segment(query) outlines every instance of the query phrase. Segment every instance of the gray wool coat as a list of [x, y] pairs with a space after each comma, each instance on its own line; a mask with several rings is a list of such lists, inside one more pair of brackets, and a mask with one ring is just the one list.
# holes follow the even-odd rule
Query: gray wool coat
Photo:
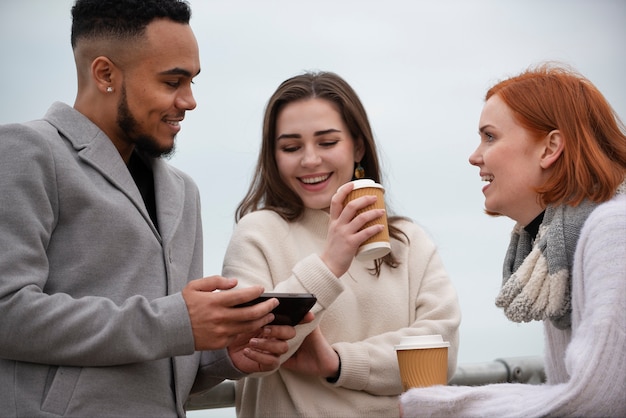
[[147, 159], [153, 170], [159, 230], [152, 223], [138, 189], [117, 150], [105, 134], [84, 116], [65, 104], [55, 102], [42, 121], [0, 126], [0, 415], [4, 417], [101, 416], [185, 416], [184, 404], [196, 381], [195, 390], [205, 390], [225, 378], [242, 377], [224, 351], [195, 352], [189, 316], [180, 292], [189, 280], [202, 277], [202, 234], [199, 193], [195, 184], [188, 176], [159, 159]]

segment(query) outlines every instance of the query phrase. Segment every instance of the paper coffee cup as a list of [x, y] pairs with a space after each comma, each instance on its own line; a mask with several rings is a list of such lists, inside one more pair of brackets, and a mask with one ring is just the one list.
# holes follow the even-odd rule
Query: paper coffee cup
[[[385, 215], [364, 225], [364, 228], [374, 225], [380, 224], [384, 225], [384, 229], [372, 237], [362, 243], [357, 252], [356, 259], [364, 261], [380, 258], [388, 254], [391, 250], [389, 239], [389, 233], [386, 213]], [[344, 202], [344, 205], [357, 198], [363, 196], [375, 195], [378, 199], [375, 203], [364, 208], [358, 211], [356, 215], [374, 209], [384, 209], [385, 207], [383, 186], [369, 179], [361, 179], [353, 181], [354, 187]]]
[[395, 346], [400, 371], [400, 375], [403, 387], [405, 391], [411, 388], [424, 387], [436, 385], [447, 385], [448, 357], [448, 348], [451, 344], [442, 340], [442, 335], [427, 335], [425, 336], [412, 336], [402, 337], [399, 345]]

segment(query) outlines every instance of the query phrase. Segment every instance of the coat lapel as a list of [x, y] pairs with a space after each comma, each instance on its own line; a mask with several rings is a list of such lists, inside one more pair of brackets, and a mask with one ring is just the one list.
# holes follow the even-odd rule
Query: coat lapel
[[[100, 129], [81, 113], [63, 103], [55, 103], [45, 116], [72, 145], [77, 150], [79, 158], [91, 166], [113, 185], [126, 195], [152, 229], [159, 241], [161, 238], [151, 220], [139, 191], [126, 165], [112, 142]], [[157, 209], [160, 204], [158, 190], [156, 190], [157, 198]], [[155, 174], [155, 183], [158, 183]]]
[[161, 236], [165, 242], [168, 242], [181, 221], [185, 198], [185, 187], [183, 179], [177, 172], [170, 167], [161, 159], [151, 159], [155, 186], [155, 195], [157, 211], [157, 217]]

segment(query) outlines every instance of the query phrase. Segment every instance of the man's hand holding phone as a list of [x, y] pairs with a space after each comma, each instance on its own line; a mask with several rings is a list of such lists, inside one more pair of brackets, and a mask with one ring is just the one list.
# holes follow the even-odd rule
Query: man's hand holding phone
[[213, 276], [190, 281], [182, 291], [182, 296], [186, 304], [194, 338], [195, 350], [211, 350], [225, 348], [242, 334], [256, 333], [276, 317], [270, 312], [279, 305], [277, 299], [269, 299], [245, 310], [233, 308], [239, 304], [252, 300], [260, 296], [264, 290], [262, 286], [254, 286], [243, 288], [233, 289], [237, 284], [237, 279], [230, 279], [219, 276]]
[[310, 310], [316, 301], [315, 295], [310, 294], [265, 293], [255, 299], [238, 305], [239, 310], [254, 306], [272, 299], [278, 299], [280, 303], [272, 312], [275, 316], [274, 320], [262, 329], [260, 333], [243, 336], [228, 347], [229, 353], [234, 364], [242, 371], [248, 373], [268, 371], [274, 370], [280, 366], [280, 356], [288, 351], [288, 340], [296, 336], [295, 326], [299, 323], [307, 323], [312, 321], [314, 317]]
[[[262, 296], [264, 289], [260, 285], [234, 289], [238, 280], [215, 276], [192, 280], [181, 292], [187, 307], [194, 337], [195, 350], [214, 350], [228, 347], [231, 358], [236, 367], [247, 373], [272, 370], [279, 366], [279, 357], [288, 350], [287, 341], [297, 335], [292, 325], [267, 325], [277, 319], [277, 314], [272, 312], [279, 306], [280, 297]], [[313, 313], [305, 315], [315, 302], [306, 302], [311, 305], [302, 312], [302, 308], [296, 309], [300, 321], [309, 322], [313, 320]], [[282, 308], [289, 307], [288, 302]], [[293, 320], [291, 313], [289, 317]]]

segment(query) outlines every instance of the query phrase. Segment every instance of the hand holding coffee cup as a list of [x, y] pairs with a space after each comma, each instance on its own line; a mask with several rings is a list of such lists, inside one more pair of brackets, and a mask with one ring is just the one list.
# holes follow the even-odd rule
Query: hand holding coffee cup
[[411, 388], [424, 387], [436, 385], [447, 385], [448, 356], [448, 348], [451, 343], [443, 341], [442, 335], [426, 335], [422, 336], [410, 336], [402, 337], [399, 345], [395, 346], [400, 372], [402, 384], [405, 391]]
[[[389, 233], [387, 219], [385, 215], [364, 225], [363, 229], [373, 225], [380, 224], [384, 226], [383, 230], [362, 243], [357, 252], [356, 259], [361, 261], [365, 261], [383, 257], [388, 254], [391, 250], [389, 239]], [[362, 196], [372, 195], [377, 196], [376, 202], [358, 211], [356, 215], [374, 209], [385, 209], [384, 192], [383, 186], [369, 179], [360, 179], [352, 182], [353, 189], [344, 201], [344, 205], [353, 200]]]

